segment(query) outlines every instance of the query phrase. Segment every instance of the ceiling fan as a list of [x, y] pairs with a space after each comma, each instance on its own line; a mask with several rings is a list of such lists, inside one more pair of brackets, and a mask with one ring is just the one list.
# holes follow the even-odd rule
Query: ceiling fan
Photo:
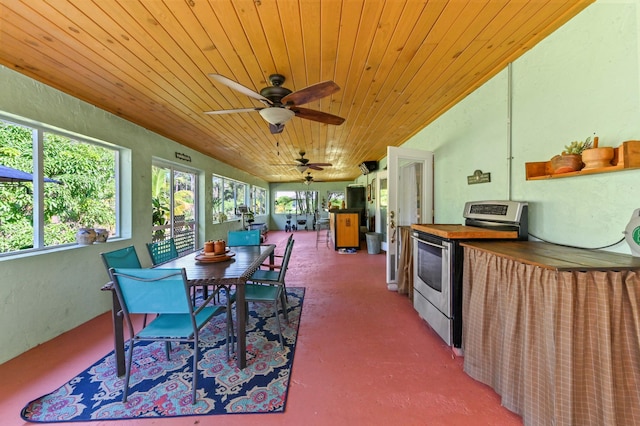
[[307, 172], [307, 176], [304, 177], [304, 179], [303, 183], [308, 186], [314, 181], [314, 179], [312, 175], [311, 176], [311, 172]]
[[303, 173], [308, 169], [320, 171], [325, 170], [322, 168], [332, 166], [332, 163], [309, 163], [310, 160], [304, 157], [306, 151], [299, 151], [300, 158], [296, 159], [295, 158], [296, 164], [290, 164], [293, 166], [299, 171]]
[[333, 81], [327, 81], [315, 84], [294, 92], [282, 86], [286, 78], [279, 74], [273, 74], [268, 77], [272, 85], [264, 88], [258, 93], [220, 74], [208, 74], [212, 79], [263, 103], [264, 107], [247, 108], [224, 110], [206, 111], [205, 114], [215, 115], [258, 111], [263, 118], [269, 123], [269, 127], [272, 134], [281, 133], [284, 129], [284, 124], [294, 116], [327, 124], [336, 125], [341, 125], [345, 119], [341, 117], [315, 110], [299, 107], [299, 106], [328, 96], [340, 90], [339, 86]]

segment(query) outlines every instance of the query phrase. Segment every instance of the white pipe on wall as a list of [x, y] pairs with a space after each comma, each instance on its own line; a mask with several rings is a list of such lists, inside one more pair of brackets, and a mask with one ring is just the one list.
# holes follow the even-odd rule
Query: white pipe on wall
[[512, 152], [512, 63], [510, 62], [507, 67], [507, 192], [508, 190], [507, 199], [512, 200], [512, 165], [513, 161]]

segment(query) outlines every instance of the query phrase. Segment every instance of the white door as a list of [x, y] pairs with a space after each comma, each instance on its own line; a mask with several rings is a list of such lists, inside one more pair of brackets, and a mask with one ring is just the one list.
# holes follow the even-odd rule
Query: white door
[[388, 290], [397, 291], [398, 260], [400, 256], [400, 235], [398, 231], [398, 226], [407, 226], [418, 223], [433, 223], [433, 153], [428, 151], [393, 147], [388, 147], [387, 154], [388, 188], [386, 270]]
[[386, 252], [387, 250], [387, 227], [388, 193], [388, 175], [387, 171], [383, 171], [376, 174], [376, 187], [373, 189], [376, 195], [375, 232], [382, 234], [381, 245], [381, 249]]

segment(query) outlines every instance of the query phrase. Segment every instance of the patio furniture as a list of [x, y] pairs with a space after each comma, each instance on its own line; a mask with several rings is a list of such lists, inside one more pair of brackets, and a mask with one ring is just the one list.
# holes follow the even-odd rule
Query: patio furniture
[[179, 256], [178, 252], [176, 248], [174, 238], [170, 238], [165, 240], [156, 242], [148, 243], [146, 245], [153, 265], [157, 265], [176, 258]]
[[[170, 238], [165, 240], [156, 242], [148, 243], [146, 245], [148, 251], [153, 265], [155, 266], [161, 264], [179, 257], [179, 254], [176, 247], [174, 238]], [[192, 302], [195, 306], [197, 295], [196, 288], [194, 287], [192, 291]], [[208, 294], [204, 291], [205, 299]]]
[[254, 272], [245, 286], [245, 298], [246, 302], [263, 302], [272, 303], [281, 346], [284, 346], [279, 317], [278, 300], [280, 302], [285, 320], [288, 322], [287, 302], [285, 278], [290, 258], [295, 240], [290, 237], [284, 254], [283, 261], [278, 270], [268, 269], [259, 269]]
[[[215, 262], [200, 262], [195, 259], [197, 252], [192, 253], [172, 260], [162, 265], [162, 268], [185, 268], [189, 286], [207, 286], [227, 288], [235, 287], [237, 328], [236, 338], [237, 346], [237, 367], [243, 369], [246, 365], [246, 324], [245, 320], [246, 308], [244, 287], [246, 282], [265, 260], [273, 254], [275, 245], [262, 245], [258, 246], [238, 246], [233, 249], [235, 255], [231, 261]], [[112, 315], [114, 328], [114, 348], [117, 365], [117, 372], [119, 376], [125, 374], [123, 324], [122, 316], [118, 315], [121, 310], [119, 302], [111, 282], [102, 287], [102, 291], [113, 291]]]
[[330, 220], [328, 216], [324, 217], [317, 213], [315, 224], [316, 234], [316, 250], [320, 242], [324, 242], [327, 247], [329, 246], [330, 236]]
[[233, 231], [229, 231], [227, 235], [227, 246], [239, 246], [256, 245], [260, 245], [260, 230], [256, 229], [257, 230]]
[[[141, 341], [184, 342], [192, 342], [194, 346], [192, 392], [192, 404], [196, 404], [197, 380], [197, 369], [199, 353], [199, 331], [214, 317], [222, 313], [227, 313], [226, 345], [229, 358], [229, 337], [231, 318], [226, 305], [208, 306], [208, 302], [212, 300], [215, 294], [211, 295], [195, 312], [190, 299], [189, 288], [185, 269], [175, 269], [111, 268], [109, 272], [115, 289], [130, 336], [122, 401], [127, 402], [135, 342]], [[147, 314], [156, 312], [158, 316], [140, 331], [134, 332], [131, 314]], [[167, 353], [168, 360], [171, 354]]]
[[140, 268], [141, 264], [135, 248], [133, 245], [127, 247], [109, 252], [100, 253], [102, 259], [107, 271], [111, 268]]

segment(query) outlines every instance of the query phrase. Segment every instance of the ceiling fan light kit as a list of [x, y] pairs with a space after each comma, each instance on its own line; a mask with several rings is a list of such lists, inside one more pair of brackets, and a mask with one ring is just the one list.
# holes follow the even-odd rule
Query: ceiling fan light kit
[[288, 109], [280, 107], [270, 107], [259, 110], [260, 115], [268, 122], [275, 125], [283, 124], [290, 120], [291, 118], [295, 116], [294, 112]]

